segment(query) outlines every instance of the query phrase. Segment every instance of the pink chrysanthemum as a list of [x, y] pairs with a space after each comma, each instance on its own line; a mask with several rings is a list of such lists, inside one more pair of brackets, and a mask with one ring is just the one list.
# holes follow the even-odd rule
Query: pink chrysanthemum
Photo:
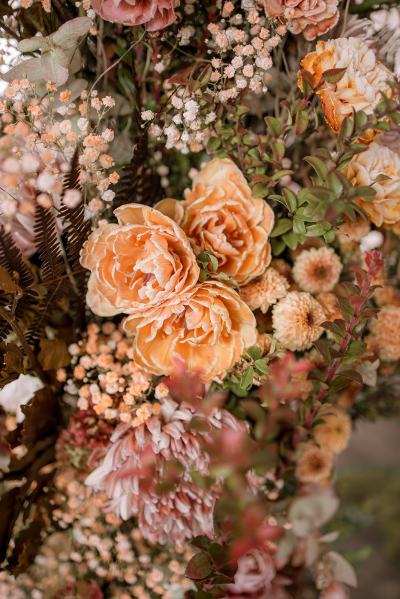
[[[115, 431], [103, 462], [87, 477], [86, 484], [96, 490], [104, 490], [110, 499], [109, 508], [125, 519], [135, 515], [138, 519], [139, 527], [144, 537], [151, 543], [182, 543], [187, 539], [197, 535], [213, 536], [213, 511], [218, 492], [218, 484], [208, 489], [197, 486], [191, 478], [190, 470], [194, 469], [202, 475], [207, 474], [210, 459], [202, 444], [211, 440], [211, 433], [220, 430], [244, 430], [244, 425], [225, 410], [216, 409], [208, 416], [197, 412], [187, 404], [179, 404], [168, 398], [161, 400], [161, 412], [136, 428], [120, 425]], [[168, 480], [168, 467], [175, 462], [179, 467], [174, 469], [173, 480]], [[194, 417], [205, 425], [190, 430], [190, 422]]]

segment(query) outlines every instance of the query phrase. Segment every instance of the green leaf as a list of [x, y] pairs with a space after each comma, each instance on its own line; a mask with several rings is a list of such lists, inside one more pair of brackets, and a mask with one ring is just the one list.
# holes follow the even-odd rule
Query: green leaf
[[294, 213], [296, 211], [297, 207], [297, 199], [295, 194], [290, 190], [286, 188], [284, 188], [282, 192], [284, 197], [286, 201], [287, 206], [290, 212]]
[[347, 69], [346, 67], [342, 68], [337, 68], [329, 69], [323, 72], [323, 76], [326, 81], [333, 84], [336, 83], [341, 80], [343, 76]]
[[269, 195], [270, 189], [266, 183], [261, 183], [261, 182], [256, 184], [252, 187], [252, 191], [255, 196], [255, 197], [262, 198], [263, 198]]
[[302, 236], [296, 233], [292, 232], [283, 235], [283, 239], [288, 247], [293, 250], [295, 250], [299, 243], [303, 242]]
[[267, 126], [270, 133], [275, 137], [279, 137], [282, 131], [282, 126], [281, 122], [277, 118], [270, 116], [269, 116], [265, 118], [265, 122]]
[[324, 162], [319, 158], [315, 156], [307, 156], [303, 159], [311, 165], [317, 174], [319, 178], [323, 180], [324, 182], [328, 173], [328, 168]]
[[293, 223], [294, 222], [289, 219], [285, 218], [280, 218], [271, 233], [270, 236], [272, 238], [280, 236], [286, 233], [292, 229]]
[[261, 349], [256, 345], [249, 347], [246, 351], [250, 358], [255, 361], [261, 358], [262, 354]]
[[252, 386], [253, 382], [254, 374], [254, 368], [253, 366], [249, 366], [246, 370], [241, 379], [240, 385], [243, 390], [247, 390], [248, 389]]
[[296, 115], [295, 126], [295, 130], [297, 135], [300, 135], [305, 132], [308, 126], [309, 120], [308, 114], [306, 110], [299, 110]]
[[254, 362], [254, 367], [256, 371], [260, 374], [266, 374], [268, 370], [268, 366], [265, 358], [263, 359], [259, 359]]

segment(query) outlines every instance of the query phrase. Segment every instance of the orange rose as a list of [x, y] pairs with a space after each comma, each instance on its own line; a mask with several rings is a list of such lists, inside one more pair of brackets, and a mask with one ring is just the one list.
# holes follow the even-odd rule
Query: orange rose
[[224, 375], [240, 358], [246, 348], [255, 344], [257, 338], [255, 317], [251, 311], [234, 290], [217, 281], [210, 281], [198, 285], [185, 294], [174, 297], [143, 319], [138, 319], [133, 316], [126, 318], [124, 326], [128, 334], [136, 333], [134, 345], [134, 360], [137, 365], [150, 373], [158, 375], [169, 375], [174, 371], [176, 358], [182, 360], [190, 371], [200, 371], [204, 381], [209, 381], [215, 377]]
[[[306, 55], [301, 62], [302, 68], [312, 76], [312, 83], [321, 102], [323, 113], [329, 125], [334, 131], [338, 131], [345, 117], [351, 116], [354, 110], [371, 114], [381, 98], [380, 91], [390, 95], [390, 88], [387, 82], [393, 79], [393, 74], [377, 60], [375, 55], [366, 42], [358, 38], [349, 37], [317, 42], [316, 50]], [[332, 69], [345, 68], [346, 70], [340, 80], [335, 83], [330, 83], [323, 79], [324, 72]], [[303, 84], [302, 76], [299, 72], [299, 86], [302, 90]]]
[[193, 288], [199, 278], [199, 269], [189, 242], [181, 228], [171, 219], [154, 209], [138, 204], [130, 204], [118, 208], [115, 212], [119, 224], [103, 224], [91, 234], [81, 253], [81, 264], [91, 271], [88, 287], [87, 302], [92, 311], [100, 316], [109, 316], [124, 313], [141, 316], [164, 301]]
[[172, 199], [163, 200], [157, 207], [166, 214], [178, 220], [193, 244], [196, 253], [206, 250], [217, 256], [220, 271], [225, 273], [235, 279], [239, 285], [244, 285], [264, 272], [271, 260], [271, 251], [268, 238], [274, 224], [274, 215], [272, 210], [264, 200], [253, 197], [250, 189], [242, 173], [230, 159], [214, 159], [205, 166], [194, 179], [192, 190], [186, 191], [184, 203], [177, 205], [185, 209], [174, 208]]

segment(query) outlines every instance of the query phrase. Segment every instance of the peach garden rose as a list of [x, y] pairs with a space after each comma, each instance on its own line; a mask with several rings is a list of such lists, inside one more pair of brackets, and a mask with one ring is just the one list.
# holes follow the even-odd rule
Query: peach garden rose
[[[377, 58], [366, 42], [357, 37], [331, 39], [326, 41], [318, 41], [315, 50], [305, 56], [301, 62], [301, 67], [311, 75], [313, 87], [318, 88], [316, 92], [321, 102], [323, 113], [329, 125], [334, 131], [338, 131], [345, 117], [351, 116], [354, 110], [371, 114], [381, 98], [381, 92], [390, 95], [390, 88], [387, 81], [393, 81], [393, 75]], [[339, 68], [346, 69], [340, 80], [335, 83], [330, 83], [323, 80], [323, 72]], [[299, 72], [299, 87], [302, 88], [302, 76]]]
[[184, 294], [175, 296], [154, 310], [145, 319], [137, 319], [130, 315], [125, 322], [125, 329], [128, 334], [136, 334], [134, 345], [134, 359], [136, 364], [147, 372], [157, 375], [168, 375], [174, 372], [177, 358], [185, 363], [188, 370], [201, 372], [204, 381], [209, 381], [218, 376], [223, 375], [240, 359], [245, 349], [255, 344], [257, 339], [256, 322], [253, 313], [234, 290], [217, 281], [209, 281], [195, 287]]
[[184, 202], [179, 203], [169, 199], [161, 202], [157, 207], [175, 218], [179, 215], [179, 221], [192, 243], [197, 254], [203, 251], [208, 251], [217, 257], [220, 271], [235, 279], [239, 285], [244, 285], [264, 272], [271, 260], [271, 250], [268, 238], [274, 225], [274, 213], [268, 204], [262, 199], [253, 197], [250, 187], [238, 167], [229, 159], [213, 159], [194, 177], [192, 189], [186, 191]]
[[302, 33], [307, 40], [314, 40], [317, 36], [325, 34], [337, 24], [339, 16], [338, 4], [338, 0], [265, 0], [264, 2], [266, 11], [269, 17], [282, 16], [288, 21], [288, 27], [291, 32], [295, 34]]
[[87, 302], [92, 311], [100, 316], [108, 316], [125, 313], [141, 316], [161, 303], [193, 288], [199, 278], [199, 268], [187, 237], [177, 224], [157, 210], [138, 204], [127, 204], [114, 211], [119, 224], [106, 223], [97, 228], [90, 236], [81, 253], [81, 264], [91, 271], [88, 287]]
[[166, 27], [175, 21], [174, 0], [93, 0], [92, 5], [95, 11], [105, 20], [129, 26], [145, 25], [148, 31], [157, 31]]

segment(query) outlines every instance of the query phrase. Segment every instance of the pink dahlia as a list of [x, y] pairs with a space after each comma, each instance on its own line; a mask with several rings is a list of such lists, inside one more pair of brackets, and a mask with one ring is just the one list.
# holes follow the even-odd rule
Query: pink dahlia
[[310, 41], [321, 35], [325, 34], [337, 24], [339, 17], [338, 0], [263, 0], [267, 15], [271, 17], [279, 16], [287, 20], [289, 29], [292, 33], [297, 34], [302, 33], [306, 39]]
[[174, 0], [93, 0], [92, 5], [95, 11], [105, 20], [129, 26], [145, 25], [148, 31], [158, 31], [168, 26], [175, 21], [176, 17], [174, 9]]
[[[213, 510], [219, 491], [217, 484], [207, 490], [194, 484], [190, 473], [192, 469], [203, 475], [207, 474], [210, 458], [203, 445], [211, 441], [213, 432], [244, 429], [245, 425], [237, 420], [228, 411], [217, 409], [207, 416], [185, 403], [179, 404], [168, 398], [161, 400], [161, 412], [136, 428], [121, 424], [111, 438], [111, 443], [102, 462], [87, 478], [86, 484], [96, 490], [104, 490], [110, 499], [108, 507], [125, 519], [136, 515], [142, 535], [151, 543], [182, 543], [187, 539], [199, 535], [213, 536]], [[190, 423], [194, 417], [205, 425], [191, 428]]]

